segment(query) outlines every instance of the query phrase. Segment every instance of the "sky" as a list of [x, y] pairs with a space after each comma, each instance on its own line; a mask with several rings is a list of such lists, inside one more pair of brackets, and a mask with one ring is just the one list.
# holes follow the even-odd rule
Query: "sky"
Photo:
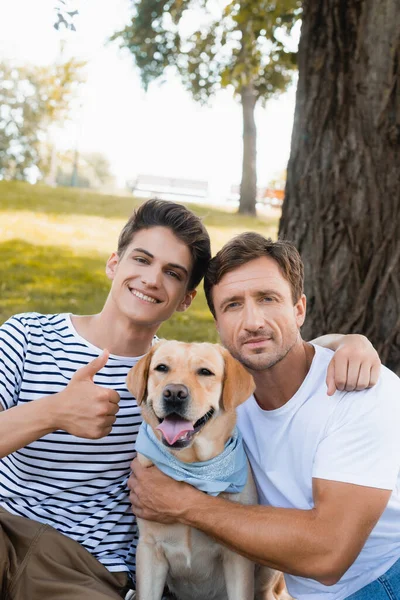
[[[139, 174], [146, 174], [207, 180], [214, 194], [223, 196], [231, 185], [240, 183], [242, 155], [242, 129], [241, 108], [229, 91], [220, 92], [208, 107], [195, 103], [181, 85], [177, 77], [171, 76], [165, 84], [153, 83], [146, 94], [142, 88], [138, 72], [129, 53], [118, 48], [117, 44], [104, 44], [108, 37], [128, 22], [130, 0], [68, 0], [70, 8], [79, 8], [79, 14], [74, 21], [77, 32], [57, 32], [53, 26], [56, 19], [55, 7], [60, 0], [0, 0], [0, 56], [20, 63], [49, 64], [58, 58], [61, 39], [65, 39], [65, 55], [88, 61], [85, 69], [86, 79], [72, 122], [56, 133], [56, 144], [60, 149], [77, 148], [81, 151], [94, 151], [103, 153], [109, 160], [118, 185], [123, 186]], [[257, 107], [256, 112], [258, 135], [257, 175], [260, 185], [265, 185], [285, 169], [288, 161], [295, 100], [295, 85], [287, 93], [269, 102], [265, 108]]]

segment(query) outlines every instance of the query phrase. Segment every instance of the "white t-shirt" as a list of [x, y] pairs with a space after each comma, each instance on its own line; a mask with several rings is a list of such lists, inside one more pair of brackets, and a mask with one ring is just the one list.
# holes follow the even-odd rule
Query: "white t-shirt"
[[337, 584], [326, 586], [314, 580], [290, 575], [284, 576], [290, 593], [299, 600], [341, 600], [370, 583], [389, 569], [400, 556], [400, 378], [384, 367], [378, 384], [374, 388], [361, 392], [337, 392], [331, 397], [327, 396], [325, 378], [332, 351], [316, 346], [316, 352], [309, 373], [297, 393], [281, 408], [269, 411], [261, 410], [253, 396], [238, 408], [239, 425], [257, 484], [260, 504], [307, 510], [313, 508], [312, 478], [319, 478], [384, 489], [393, 490], [388, 505], [369, 537], [359, 556]]
[[[140, 410], [126, 386], [127, 373], [139, 359], [110, 355], [107, 365], [94, 377], [94, 384], [116, 390], [120, 396], [119, 409], [112, 431], [105, 437], [95, 440], [76, 437], [62, 430], [50, 433], [0, 460], [0, 506], [12, 513], [48, 524], [80, 543], [112, 572], [134, 570], [137, 535], [136, 521], [131, 509], [127, 482], [130, 472], [130, 464], [135, 455], [134, 447], [141, 420]], [[0, 402], [4, 410], [56, 393], [65, 388], [76, 371], [99, 355], [101, 351], [77, 334], [68, 314], [44, 315], [36, 313], [25, 313], [13, 317], [0, 327]]]

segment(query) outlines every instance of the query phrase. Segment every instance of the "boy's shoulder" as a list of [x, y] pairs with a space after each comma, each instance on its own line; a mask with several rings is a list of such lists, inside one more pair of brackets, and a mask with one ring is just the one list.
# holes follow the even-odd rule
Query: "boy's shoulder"
[[50, 314], [44, 314], [36, 312], [26, 312], [24, 313], [19, 313], [12, 316], [1, 325], [0, 329], [5, 332], [14, 332], [24, 336], [29, 336], [29, 334], [36, 334], [36, 335], [49, 333], [50, 334], [64, 329], [68, 327], [67, 314], [60, 313]]
[[55, 324], [58, 322], [65, 321], [66, 315], [67, 314], [59, 313], [48, 314], [36, 312], [24, 312], [22, 313], [18, 313], [10, 317], [5, 323], [19, 323], [27, 327], [32, 326], [44, 325], [48, 323]]

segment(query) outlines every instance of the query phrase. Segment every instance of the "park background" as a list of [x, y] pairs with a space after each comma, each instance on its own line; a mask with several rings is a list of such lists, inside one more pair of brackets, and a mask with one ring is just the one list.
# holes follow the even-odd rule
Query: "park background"
[[[207, 181], [207, 195], [188, 198], [176, 190], [153, 190], [161, 196], [184, 200], [203, 219], [210, 232], [214, 252], [234, 234], [251, 229], [273, 237], [284, 236], [296, 242], [305, 262], [309, 311], [304, 336], [310, 337], [331, 331], [360, 332], [370, 336], [387, 365], [400, 370], [400, 0], [307, 1], [223, 0], [118, 0], [100, 3], [94, 0], [16, 0], [12, 3], [0, 2], [0, 251], [0, 323], [18, 311], [94, 313], [101, 308], [110, 285], [104, 274], [105, 260], [115, 247], [119, 229], [146, 194], [133, 186], [140, 173], [155, 177]], [[216, 333], [201, 292], [190, 310], [162, 326], [161, 335], [180, 339], [216, 341]]]

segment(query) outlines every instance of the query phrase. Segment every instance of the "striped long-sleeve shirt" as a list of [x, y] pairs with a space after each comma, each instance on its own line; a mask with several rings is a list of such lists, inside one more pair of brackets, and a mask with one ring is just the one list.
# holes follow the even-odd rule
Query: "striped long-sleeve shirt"
[[[126, 388], [126, 377], [129, 370], [139, 359], [111, 355], [106, 365], [94, 378], [95, 384], [116, 390], [120, 396], [119, 411], [111, 433], [102, 439], [94, 440], [78, 438], [64, 431], [55, 431], [0, 460], [0, 506], [12, 513], [48, 524], [80, 543], [112, 572], [133, 570], [137, 537], [136, 523], [130, 506], [127, 484], [137, 434], [141, 419], [139, 409], [135, 400]], [[0, 327], [0, 402], [4, 410], [36, 400], [63, 390], [77, 369], [85, 365], [102, 352], [78, 335], [67, 314], [49, 315], [25, 313], [13, 317]]]

